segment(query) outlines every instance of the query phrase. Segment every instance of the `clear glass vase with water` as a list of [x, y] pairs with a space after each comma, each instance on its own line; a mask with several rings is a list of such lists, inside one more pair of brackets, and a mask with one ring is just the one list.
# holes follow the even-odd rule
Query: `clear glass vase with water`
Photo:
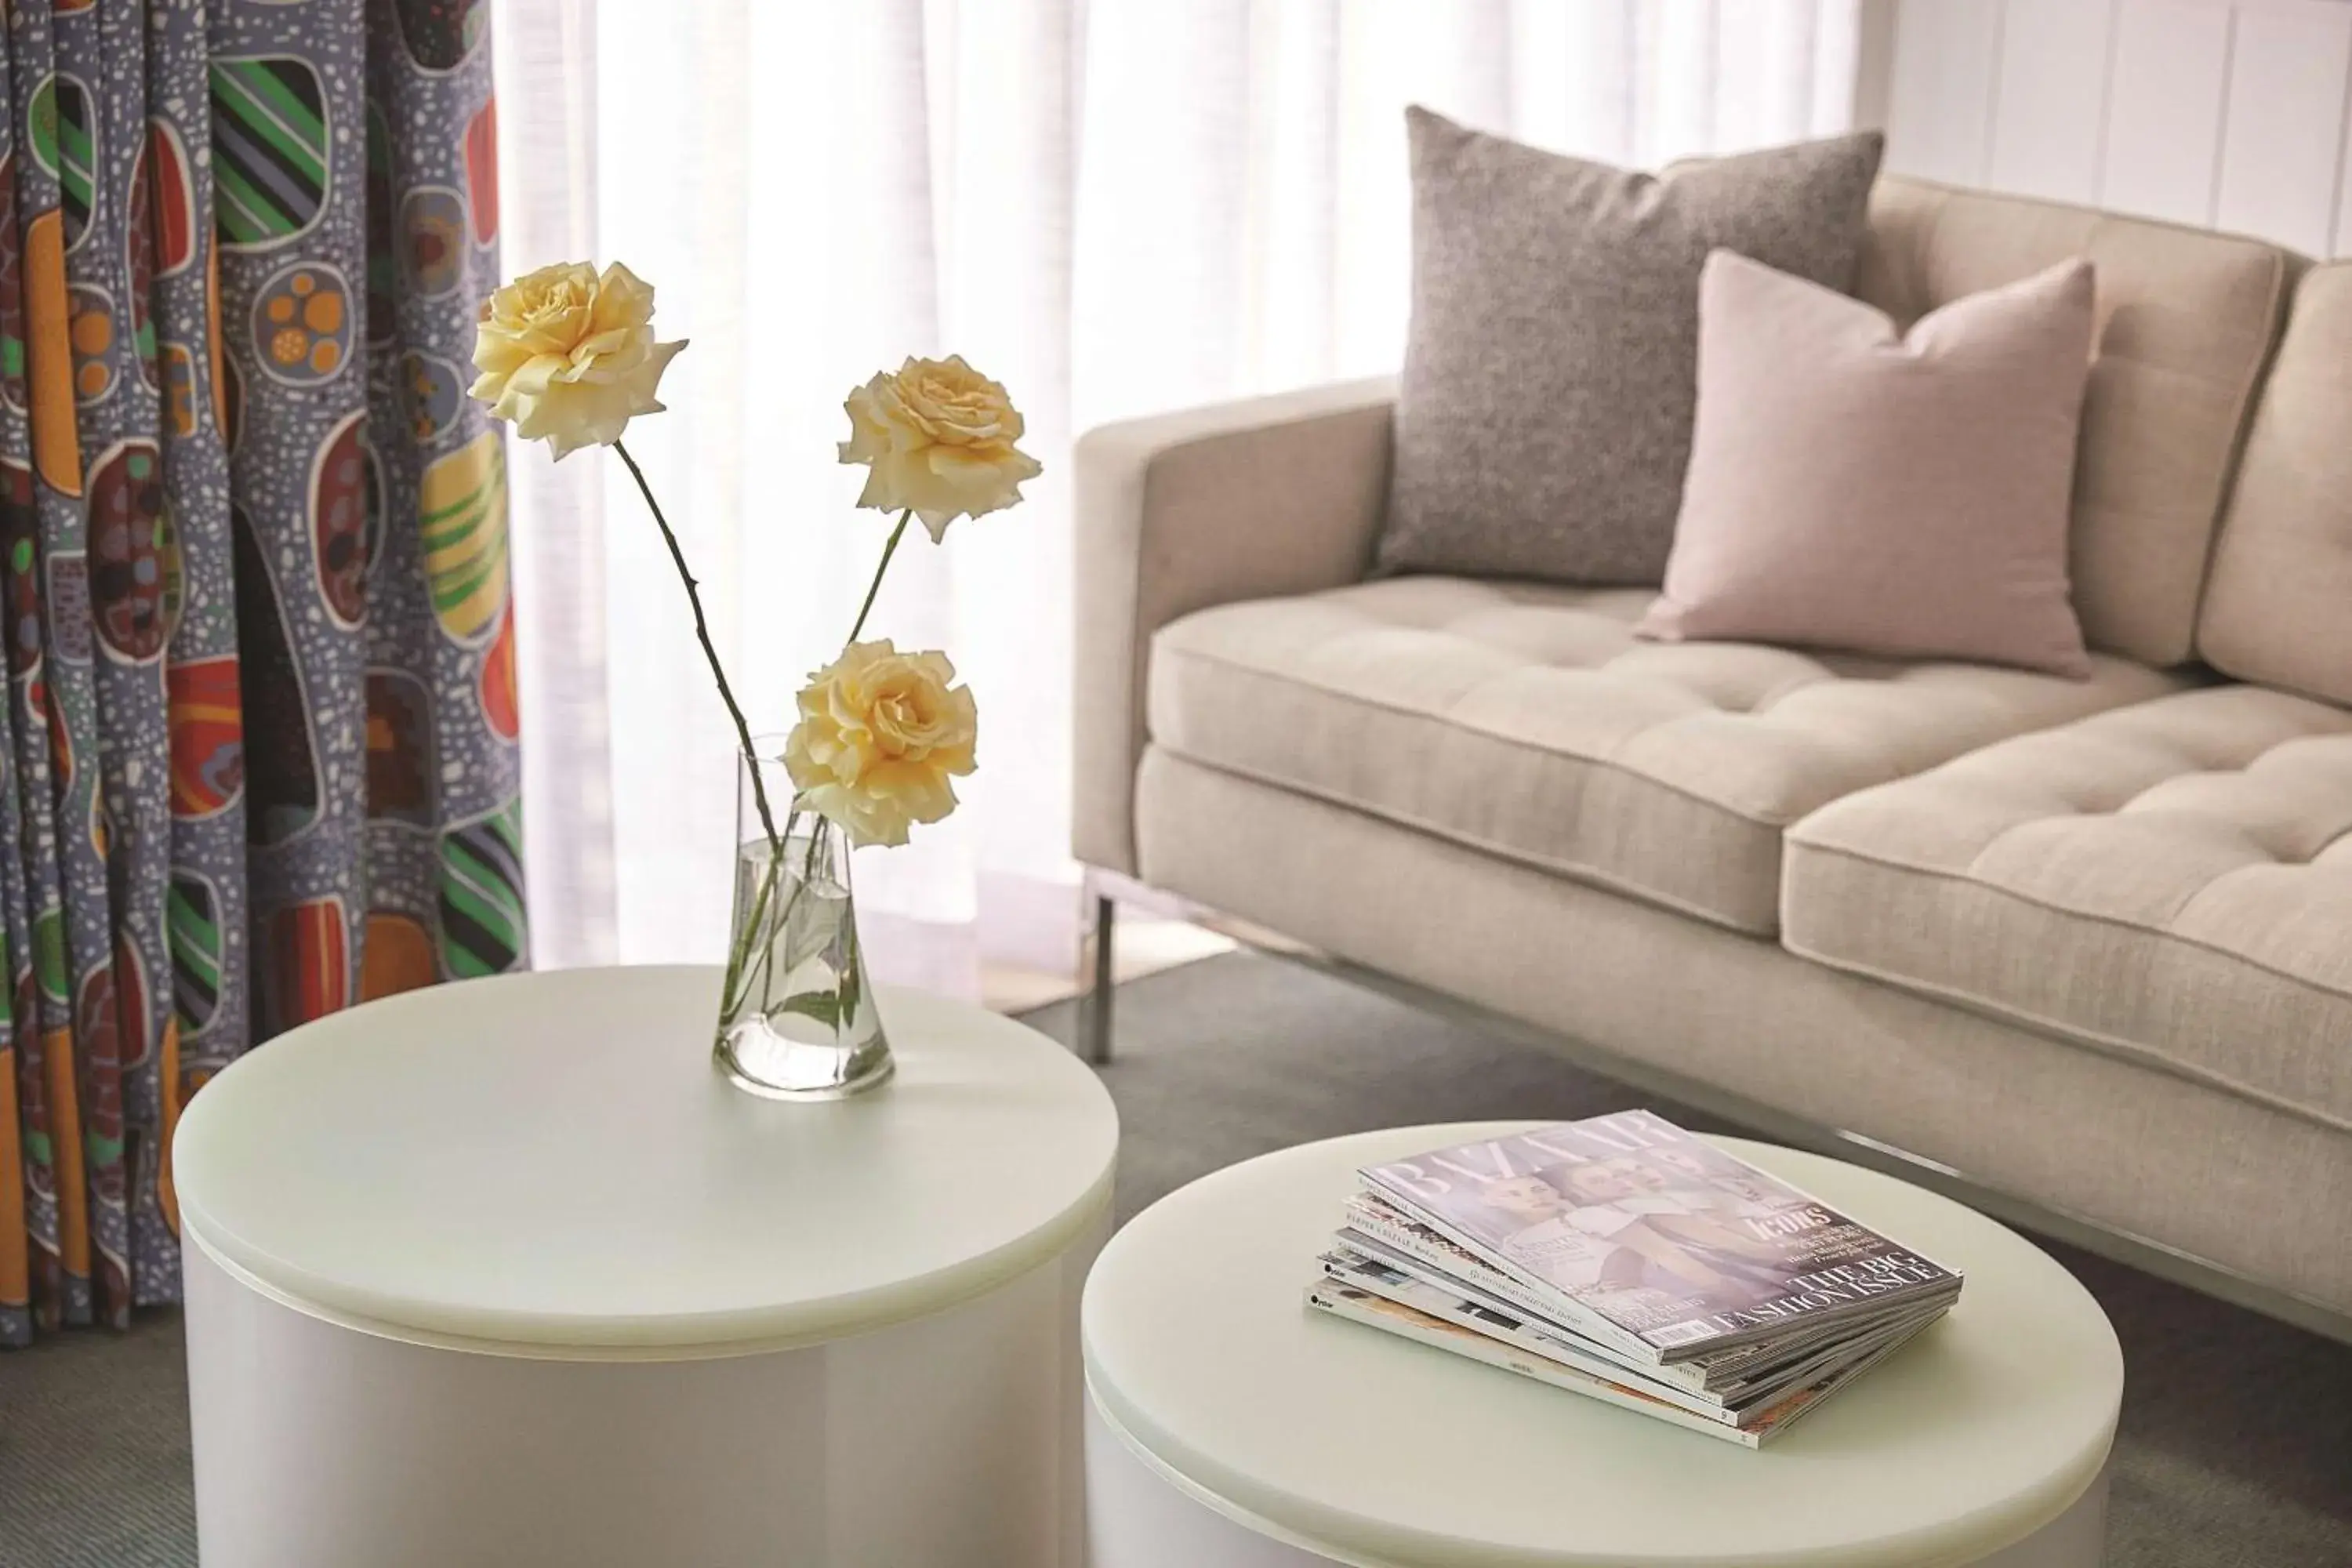
[[782, 1100], [835, 1100], [875, 1087], [889, 1078], [894, 1064], [864, 964], [856, 924], [848, 841], [839, 826], [798, 805], [775, 739], [743, 759], [739, 786], [733, 910], [714, 1055], [720, 1068], [739, 1086], [752, 1093]]

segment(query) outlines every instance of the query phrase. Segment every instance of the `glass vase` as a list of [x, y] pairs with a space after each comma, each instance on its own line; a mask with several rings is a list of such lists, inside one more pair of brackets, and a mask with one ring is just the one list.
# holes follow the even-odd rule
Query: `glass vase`
[[849, 844], [835, 824], [797, 807], [778, 738], [740, 764], [732, 921], [714, 1054], [719, 1067], [739, 1088], [766, 1098], [809, 1100], [840, 1099], [877, 1087], [889, 1078], [895, 1065], [863, 964], [852, 887]]

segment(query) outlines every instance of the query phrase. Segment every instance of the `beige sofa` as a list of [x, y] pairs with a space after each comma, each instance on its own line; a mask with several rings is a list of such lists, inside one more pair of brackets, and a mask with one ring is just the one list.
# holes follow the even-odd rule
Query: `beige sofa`
[[2098, 265], [2103, 321], [2077, 472], [2074, 592], [2098, 667], [2087, 681], [1950, 663], [1911, 664], [1748, 645], [1642, 643], [1628, 629], [1648, 593], [1439, 577], [1366, 578], [1385, 496], [1390, 387], [1365, 382], [1100, 428], [1078, 446], [1076, 856], [1108, 879], [1160, 889], [1405, 994], [1511, 1027], [1776, 1131], [1906, 1170], [2004, 1212], [2342, 1337], [2352, 1337], [2352, 263], [2315, 268], [2257, 241], [1887, 178], [1878, 188], [1860, 292], [1902, 320], [2080, 253]]

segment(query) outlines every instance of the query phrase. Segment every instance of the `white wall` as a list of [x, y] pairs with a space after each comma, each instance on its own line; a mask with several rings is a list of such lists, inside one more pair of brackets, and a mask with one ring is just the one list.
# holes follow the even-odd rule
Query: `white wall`
[[2314, 256], [2352, 255], [2352, 0], [1893, 0], [1893, 37], [1885, 90], [1889, 168], [1927, 178], [2074, 202], [2263, 236]]

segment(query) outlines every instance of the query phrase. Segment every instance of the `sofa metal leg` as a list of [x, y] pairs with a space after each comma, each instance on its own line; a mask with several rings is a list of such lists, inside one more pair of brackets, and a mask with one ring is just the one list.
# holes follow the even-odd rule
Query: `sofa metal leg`
[[1099, 1068], [1110, 1061], [1113, 1016], [1115, 902], [1108, 897], [1096, 897], [1094, 917], [1083, 941], [1081, 965], [1087, 986], [1080, 1005], [1078, 1049], [1082, 1059]]

